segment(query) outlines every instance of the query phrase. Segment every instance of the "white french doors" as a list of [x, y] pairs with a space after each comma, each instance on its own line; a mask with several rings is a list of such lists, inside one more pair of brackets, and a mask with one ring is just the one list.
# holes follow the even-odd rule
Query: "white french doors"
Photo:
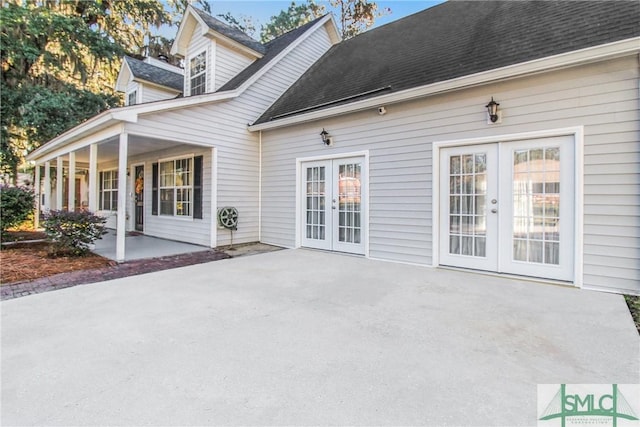
[[443, 148], [440, 153], [440, 264], [468, 268], [569, 281], [573, 280], [574, 244], [574, 165], [573, 137], [568, 136]]
[[302, 163], [302, 242], [302, 246], [314, 248], [359, 254], [365, 254], [364, 208], [365, 202], [363, 197], [365, 170], [364, 157], [355, 157], [329, 160], [312, 161]]

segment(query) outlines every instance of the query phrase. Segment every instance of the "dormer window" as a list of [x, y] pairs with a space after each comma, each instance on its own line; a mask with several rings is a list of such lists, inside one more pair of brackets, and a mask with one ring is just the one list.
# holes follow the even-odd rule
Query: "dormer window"
[[190, 79], [190, 95], [197, 95], [202, 94], [206, 92], [206, 51], [205, 51], [190, 59], [189, 75]]
[[128, 94], [128, 105], [135, 105], [137, 102], [137, 91], [135, 90]]

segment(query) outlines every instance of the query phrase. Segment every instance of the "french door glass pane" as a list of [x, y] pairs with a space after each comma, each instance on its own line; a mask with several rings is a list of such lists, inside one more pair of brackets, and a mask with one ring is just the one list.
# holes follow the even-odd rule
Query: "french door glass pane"
[[308, 167], [306, 175], [306, 238], [320, 240], [325, 240], [325, 230], [326, 226], [325, 209], [326, 196], [325, 191], [325, 166], [318, 166], [316, 167]]
[[560, 213], [560, 151], [558, 146], [525, 150], [518, 150], [513, 153], [513, 242], [513, 259], [518, 261], [556, 265], [560, 264], [559, 251], [560, 231], [559, 227]]
[[486, 166], [487, 158], [486, 153], [470, 153], [449, 157], [449, 232], [450, 236], [449, 243], [449, 253], [452, 254], [479, 257], [486, 257], [486, 203], [487, 181]]
[[338, 241], [343, 242], [359, 244], [361, 241], [361, 232], [360, 228], [361, 218], [361, 165], [357, 163], [339, 165], [338, 172]]

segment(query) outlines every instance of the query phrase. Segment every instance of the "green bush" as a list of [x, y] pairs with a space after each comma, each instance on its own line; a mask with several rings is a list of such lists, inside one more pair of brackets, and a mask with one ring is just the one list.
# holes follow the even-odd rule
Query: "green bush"
[[33, 191], [23, 187], [0, 186], [0, 217], [1, 231], [3, 235], [9, 228], [15, 227], [25, 222], [33, 212], [35, 204], [35, 197]]
[[58, 210], [54, 210], [46, 214], [43, 223], [44, 229], [50, 243], [50, 255], [54, 257], [58, 256], [67, 255], [79, 256], [84, 255], [89, 251], [90, 245], [106, 233], [105, 228], [106, 219], [87, 211], [70, 212]]

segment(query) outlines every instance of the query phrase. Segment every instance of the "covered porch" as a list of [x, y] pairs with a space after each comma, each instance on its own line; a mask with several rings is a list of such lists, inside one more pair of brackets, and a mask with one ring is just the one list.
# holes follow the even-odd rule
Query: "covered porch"
[[164, 257], [203, 251], [209, 249], [209, 247], [148, 236], [135, 232], [127, 232], [125, 235], [125, 260], [118, 260], [117, 255], [117, 234], [115, 230], [110, 230], [102, 238], [96, 241], [95, 246], [92, 252], [109, 259], [117, 261], [129, 261], [141, 259]]
[[[197, 251], [216, 246], [216, 228], [215, 201], [211, 196], [214, 186], [213, 178], [214, 148], [180, 140], [171, 134], [164, 139], [148, 135], [138, 127], [134, 134], [128, 127], [128, 123], [111, 119], [108, 126], [98, 123], [82, 125], [51, 141], [29, 155], [28, 159], [35, 163], [36, 205], [35, 226], [39, 227], [40, 215], [52, 210], [87, 210], [107, 218], [107, 228], [114, 230], [102, 240], [96, 243], [96, 252], [119, 262], [150, 256], [160, 256]], [[138, 236], [127, 237], [127, 232], [137, 232]]]

